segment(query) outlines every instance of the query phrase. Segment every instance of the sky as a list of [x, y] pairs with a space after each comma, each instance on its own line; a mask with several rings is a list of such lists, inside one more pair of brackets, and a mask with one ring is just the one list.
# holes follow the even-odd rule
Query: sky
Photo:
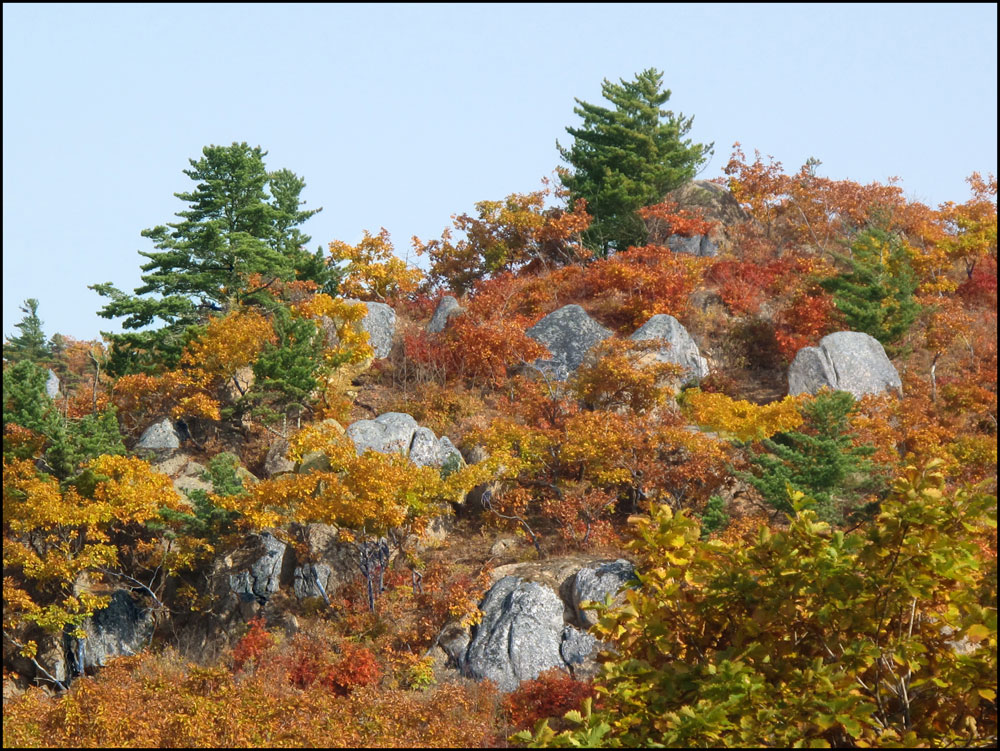
[[665, 108], [695, 118], [688, 137], [716, 148], [700, 179], [719, 177], [737, 140], [749, 157], [756, 149], [794, 171], [810, 157], [821, 159], [820, 176], [868, 183], [896, 176], [908, 197], [931, 205], [968, 199], [967, 175], [997, 172], [997, 4], [774, 5], [768, 4], [404, 4], [49, 5], [5, 3], [3, 7], [3, 334], [16, 335], [24, 299], [37, 298], [45, 331], [88, 340], [121, 326], [96, 314], [105, 301], [87, 286], [107, 280], [129, 293], [140, 284], [140, 250], [154, 250], [141, 230], [172, 221], [185, 204], [173, 196], [195, 185], [182, 172], [206, 145], [244, 142], [267, 149], [267, 169], [287, 168], [304, 178], [306, 207], [324, 209], [303, 225], [313, 251], [335, 240], [357, 243], [366, 231], [388, 230], [398, 255], [415, 262], [409, 238], [435, 239], [457, 213], [472, 212], [476, 202], [536, 190], [561, 162], [555, 145], [572, 141], [564, 128], [579, 125], [574, 98], [602, 105], [601, 80], [630, 79], [648, 67], [660, 70], [672, 95]]

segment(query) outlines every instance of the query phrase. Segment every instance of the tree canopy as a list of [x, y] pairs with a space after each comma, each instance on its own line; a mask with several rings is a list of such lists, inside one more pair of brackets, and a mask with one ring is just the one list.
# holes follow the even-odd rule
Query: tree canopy
[[[184, 174], [197, 183], [193, 191], [174, 194], [188, 206], [176, 214], [180, 221], [143, 230], [142, 235], [154, 241], [157, 251], [138, 251], [149, 261], [141, 266], [143, 284], [130, 295], [105, 282], [90, 287], [111, 300], [98, 312], [103, 318], [124, 318], [122, 325], [129, 333], [108, 336], [115, 345], [111, 367], [116, 373], [144, 372], [159, 366], [176, 364], [185, 341], [185, 331], [216, 313], [224, 313], [276, 281], [311, 280], [323, 288], [333, 284], [333, 271], [326, 263], [320, 250], [311, 255], [303, 248], [310, 240], [298, 227], [321, 209], [303, 210], [300, 195], [306, 182], [287, 169], [267, 172], [264, 161], [267, 152], [243, 142], [225, 146], [207, 146]], [[148, 329], [158, 320], [164, 323], [160, 328]]]
[[581, 126], [566, 128], [575, 141], [567, 148], [557, 145], [562, 157], [573, 168], [563, 174], [562, 181], [569, 190], [571, 200], [585, 199], [594, 221], [583, 236], [586, 245], [601, 255], [645, 244], [646, 230], [643, 221], [636, 213], [638, 209], [661, 201], [665, 193], [692, 179], [712, 149], [712, 145], [697, 144], [685, 138], [694, 120], [661, 108], [669, 99], [671, 92], [662, 88], [662, 73], [652, 68], [639, 73], [633, 80], [614, 84], [604, 79], [601, 95], [613, 105], [613, 109], [576, 99], [575, 113], [583, 119]]

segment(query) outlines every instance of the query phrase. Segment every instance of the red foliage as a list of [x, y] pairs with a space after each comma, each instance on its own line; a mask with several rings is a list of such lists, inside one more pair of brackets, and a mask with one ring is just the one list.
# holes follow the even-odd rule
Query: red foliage
[[714, 226], [713, 222], [705, 220], [701, 212], [682, 209], [678, 210], [678, 203], [670, 201], [665, 201], [657, 204], [640, 208], [637, 213], [647, 224], [651, 238], [663, 238], [674, 234], [686, 237], [693, 237], [708, 234]]
[[807, 346], [815, 346], [822, 337], [835, 330], [838, 317], [838, 312], [829, 293], [818, 291], [799, 293], [789, 306], [779, 313], [776, 320], [775, 336], [780, 352], [786, 360], [791, 361], [800, 348]]
[[775, 293], [775, 283], [789, 272], [790, 263], [784, 259], [777, 259], [762, 263], [741, 258], [740, 260], [723, 259], [715, 262], [707, 274], [708, 280], [718, 285], [718, 292], [727, 306], [735, 315], [755, 315], [759, 312], [761, 304]]
[[543, 672], [534, 680], [522, 682], [518, 688], [503, 699], [503, 707], [514, 727], [518, 729], [531, 729], [537, 721], [548, 718], [559, 719], [569, 710], [578, 709], [585, 698], [595, 696], [595, 692], [591, 681], [578, 681], [563, 671], [554, 668]]
[[262, 616], [249, 621], [250, 628], [247, 634], [243, 636], [233, 649], [234, 671], [241, 671], [249, 664], [253, 665], [254, 669], [259, 665], [260, 659], [274, 644], [274, 638], [265, 628], [265, 623]]
[[333, 659], [325, 645], [313, 638], [300, 638], [295, 641], [294, 652], [287, 659], [287, 676], [289, 683], [303, 690], [317, 684], [340, 696], [347, 696], [356, 688], [375, 684], [381, 676], [381, 669], [372, 652], [367, 648], [348, 642], [341, 643], [339, 658]]
[[957, 289], [957, 294], [968, 303], [983, 305], [991, 305], [995, 308], [997, 300], [997, 262], [995, 258], [985, 257], [978, 261], [969, 276]]

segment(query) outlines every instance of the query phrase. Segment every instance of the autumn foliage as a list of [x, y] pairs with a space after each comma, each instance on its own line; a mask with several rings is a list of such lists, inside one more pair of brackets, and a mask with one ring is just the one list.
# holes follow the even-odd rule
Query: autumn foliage
[[[385, 229], [311, 257], [288, 238], [289, 265], [230, 273], [198, 311], [142, 346], [142, 332], [117, 338], [114, 347], [64, 338], [15, 352], [4, 372], [4, 739], [11, 746], [503, 746], [985, 746], [996, 742], [996, 179], [973, 173], [967, 199], [931, 208], [908, 198], [895, 180], [867, 185], [824, 177], [816, 159], [789, 173], [770, 157], [748, 158], [737, 144], [721, 178], [746, 215], [717, 226], [700, 210], [647, 195], [649, 205], [618, 216], [637, 244], [592, 241], [611, 218], [552, 186], [477, 203], [432, 241], [412, 241], [427, 274], [398, 257]], [[489, 684], [460, 679], [443, 637], [482, 622], [481, 599], [507, 566], [546, 564], [553, 557], [632, 560], [642, 585], [600, 616], [592, 634], [611, 647], [592, 680], [548, 670], [503, 697]], [[881, 338], [902, 380], [902, 394], [787, 394], [787, 366], [802, 348], [849, 328]], [[156, 622], [150, 649], [77, 675], [54, 676], [69, 644], [122, 587]], [[418, 466], [401, 453], [359, 452], [344, 427], [387, 412], [405, 412], [459, 448], [443, 466]], [[543, 317], [573, 303], [611, 332], [564, 382], [534, 366], [553, 354], [525, 333]], [[266, 532], [287, 545], [278, 593], [239, 597], [226, 569], [247, 541]], [[700, 347], [711, 373], [699, 381], [660, 357], [665, 343], [631, 341], [638, 328], [658, 313], [676, 317]], [[182, 448], [168, 459], [129, 455], [142, 431], [165, 417], [185, 432]], [[390, 356], [375, 359], [360, 301], [388, 301], [398, 316]], [[306, 563], [330, 565], [329, 588], [300, 600], [289, 584]], [[701, 257], [671, 250], [672, 238], [721, 235], [719, 256]], [[462, 307], [439, 332], [427, 331], [436, 303], [450, 291]], [[62, 380], [55, 400], [44, 394], [48, 367]], [[116, 309], [130, 302], [108, 286]]]

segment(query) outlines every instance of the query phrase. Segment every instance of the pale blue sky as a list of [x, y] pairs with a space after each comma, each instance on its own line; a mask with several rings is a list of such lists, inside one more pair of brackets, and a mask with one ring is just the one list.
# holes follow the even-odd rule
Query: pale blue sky
[[140, 230], [170, 221], [184, 205], [172, 195], [194, 185], [182, 172], [205, 145], [244, 141], [267, 149], [269, 169], [288, 168], [305, 178], [307, 206], [325, 209], [302, 228], [312, 236], [310, 251], [335, 239], [355, 243], [366, 229], [388, 228], [400, 257], [410, 249], [410, 236], [437, 237], [453, 213], [471, 212], [475, 202], [533, 190], [560, 163], [555, 144], [579, 118], [573, 114], [574, 97], [600, 104], [601, 79], [628, 78], [648, 67], [661, 69], [672, 96], [667, 108], [695, 117], [691, 138], [717, 147], [701, 178], [720, 176], [734, 141], [773, 156], [793, 171], [812, 155], [822, 160], [821, 175], [867, 182], [899, 176], [908, 196], [932, 205], [969, 196], [964, 178], [974, 171], [997, 172], [997, 5], [805, 5], [492, 4], [484, 5], [3, 5], [3, 334], [15, 334], [22, 300], [36, 296], [46, 332], [88, 339], [120, 328], [95, 314], [104, 301], [86, 286], [106, 280], [129, 292], [139, 284], [140, 251], [153, 249]]

